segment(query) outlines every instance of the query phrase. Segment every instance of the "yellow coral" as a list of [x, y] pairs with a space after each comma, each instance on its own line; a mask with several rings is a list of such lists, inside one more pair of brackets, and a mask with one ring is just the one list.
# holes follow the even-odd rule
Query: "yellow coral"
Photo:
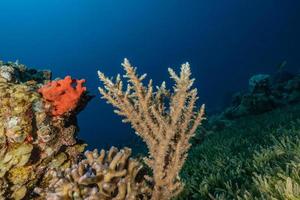
[[33, 146], [29, 144], [24, 144], [20, 145], [16, 146], [18, 147], [14, 147], [5, 154], [5, 156], [1, 157], [0, 160], [0, 178], [2, 178], [5, 174], [8, 171], [13, 167], [21, 167], [25, 165], [28, 161], [31, 154], [31, 153]]
[[24, 166], [20, 167], [16, 167], [12, 169], [9, 171], [8, 180], [12, 181], [10, 182], [16, 185], [20, 185], [25, 184], [28, 180], [34, 178], [31, 176], [34, 176], [34, 172], [32, 171], [32, 167], [30, 166]]

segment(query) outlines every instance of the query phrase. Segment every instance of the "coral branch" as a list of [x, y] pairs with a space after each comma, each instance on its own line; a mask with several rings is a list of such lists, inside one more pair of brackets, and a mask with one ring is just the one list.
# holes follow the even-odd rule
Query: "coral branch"
[[[115, 112], [126, 119], [122, 121], [131, 123], [136, 132], [146, 143], [150, 153], [150, 157], [145, 159], [146, 164], [153, 170], [153, 174], [154, 188], [152, 196], [152, 200], [164, 200], [169, 199], [177, 195], [183, 189], [183, 184], [179, 178], [179, 173], [186, 159], [188, 151], [190, 147], [189, 141], [204, 118], [204, 105], [196, 114], [194, 110], [197, 97], [197, 90], [192, 88], [194, 80], [190, 78], [191, 74], [190, 67], [188, 63], [182, 65], [180, 74], [178, 75], [171, 69], [169, 69], [170, 76], [175, 82], [173, 94], [167, 90], [164, 82], [154, 93], [151, 79], [146, 87], [142, 81], [145, 79], [146, 75], [139, 76], [136, 71], [136, 68], [131, 65], [126, 58], [122, 64], [126, 73], [124, 76], [128, 83], [126, 91], [123, 91], [123, 83], [119, 75], [116, 77], [115, 81], [106, 77], [103, 73], [98, 72], [99, 77], [105, 87], [98, 87], [103, 99], [105, 99], [116, 108]], [[165, 107], [169, 104], [169, 108]]]

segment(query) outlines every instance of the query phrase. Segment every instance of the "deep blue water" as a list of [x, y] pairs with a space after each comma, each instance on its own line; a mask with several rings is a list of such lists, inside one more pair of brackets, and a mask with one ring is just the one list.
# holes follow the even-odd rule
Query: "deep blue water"
[[98, 68], [110, 76], [121, 72], [120, 64], [125, 56], [135, 64], [141, 73], [147, 72], [157, 84], [168, 79], [167, 67], [178, 69], [181, 63], [188, 61], [190, 62], [202, 102], [206, 103], [209, 109], [214, 110], [220, 108], [231, 92], [247, 88], [248, 77], [257, 73], [275, 73], [277, 65], [284, 60], [288, 61], [287, 68], [292, 71], [298, 71], [300, 66], [300, 0], [292, 0], [167, 0], [50, 0], [0, 0], [0, 59], [6, 61], [19, 59], [21, 63], [41, 69], [47, 68], [52, 70], [55, 77], [63, 77], [69, 74], [77, 78], [86, 78], [88, 89], [97, 96], [79, 116], [79, 123], [81, 128], [80, 137], [87, 141], [91, 148], [107, 145], [119, 145], [128, 140], [135, 133], [128, 126], [121, 123], [119, 118], [112, 111], [111, 106], [105, 104], [97, 92], [98, 81], [96, 73]]

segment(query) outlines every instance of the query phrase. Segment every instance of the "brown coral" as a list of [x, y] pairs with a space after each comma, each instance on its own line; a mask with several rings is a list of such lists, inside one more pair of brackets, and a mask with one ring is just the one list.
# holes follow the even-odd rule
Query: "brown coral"
[[[138, 135], [146, 142], [150, 154], [149, 158], [145, 159], [146, 163], [153, 171], [153, 176], [154, 188], [152, 196], [152, 200], [159, 200], [169, 199], [178, 194], [182, 189], [183, 185], [179, 177], [179, 173], [187, 157], [187, 152], [190, 147], [189, 141], [192, 136], [204, 117], [204, 105], [198, 112], [194, 112], [195, 103], [197, 99], [197, 90], [191, 88], [195, 79], [190, 79], [191, 71], [188, 63], [182, 65], [179, 77], [171, 68], [169, 71], [171, 78], [175, 81], [174, 92], [170, 94], [166, 88], [164, 82], [154, 93], [151, 79], [146, 87], [142, 82], [147, 75], [139, 76], [136, 72], [136, 68], [132, 67], [127, 58], [122, 65], [126, 73], [124, 77], [128, 79], [127, 91], [123, 91], [123, 83], [119, 74], [116, 78], [115, 82], [111, 79], [107, 78], [103, 73], [98, 72], [100, 80], [104, 83], [104, 88], [99, 88], [100, 92], [106, 100], [116, 108], [115, 112], [119, 115], [125, 117], [124, 122], [130, 122]], [[168, 101], [168, 110], [166, 107]]]
[[131, 150], [129, 148], [125, 148], [119, 151], [114, 146], [107, 152], [101, 149], [100, 155], [96, 149], [92, 152], [87, 151], [85, 154], [86, 158], [77, 164], [72, 166], [72, 167], [62, 171], [54, 170], [50, 171], [48, 175], [50, 180], [49, 187], [45, 189], [37, 188], [36, 191], [44, 199], [53, 199], [57, 200], [70, 199], [111, 200], [124, 200], [147, 199], [151, 191], [147, 186], [141, 176], [138, 177], [142, 166], [137, 160], [129, 158], [131, 154]]

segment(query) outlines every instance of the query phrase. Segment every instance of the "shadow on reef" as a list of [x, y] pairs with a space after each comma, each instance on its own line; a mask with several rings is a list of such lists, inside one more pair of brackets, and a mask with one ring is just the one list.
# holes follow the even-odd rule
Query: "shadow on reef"
[[184, 185], [179, 177], [179, 173], [187, 157], [187, 152], [191, 145], [189, 141], [204, 118], [204, 106], [195, 112], [195, 103], [198, 98], [196, 89], [192, 88], [194, 80], [190, 78], [191, 74], [189, 63], [183, 64], [179, 75], [169, 68], [170, 77], [174, 80], [175, 84], [172, 91], [167, 89], [164, 82], [154, 91], [151, 79], [145, 87], [142, 82], [146, 75], [139, 76], [135, 69], [126, 58], [123, 64], [127, 81], [127, 89], [123, 91], [123, 82], [118, 75], [114, 80], [106, 77], [103, 73], [99, 72], [99, 77], [103, 84], [103, 88], [98, 88], [104, 99], [115, 107], [115, 112], [124, 117], [124, 122], [129, 122], [138, 135], [145, 141], [149, 150], [149, 156], [139, 159], [131, 158], [131, 148], [118, 149], [112, 146], [109, 151], [101, 150], [87, 151], [83, 154], [86, 145], [75, 136], [78, 131], [76, 115], [87, 103], [92, 97], [88, 93], [84, 85], [85, 80], [76, 80], [68, 76], [63, 79], [51, 81], [51, 73], [47, 71], [40, 71], [29, 69], [18, 63], [0, 63], [0, 187], [0, 199], [49, 199], [62, 200], [66, 199], [133, 200], [138, 199], [167, 200], [178, 195], [182, 190]]

